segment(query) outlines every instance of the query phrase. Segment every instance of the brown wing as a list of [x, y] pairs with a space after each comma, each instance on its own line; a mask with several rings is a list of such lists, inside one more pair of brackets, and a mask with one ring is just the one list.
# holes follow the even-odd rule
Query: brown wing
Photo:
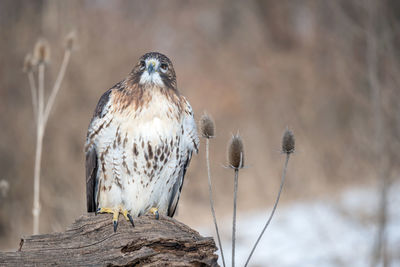
[[95, 149], [94, 148], [89, 150], [86, 154], [86, 185], [87, 207], [87, 211], [90, 212], [95, 212], [97, 208], [96, 206], [95, 199], [97, 188], [96, 190], [97, 170], [98, 170], [97, 157]]
[[171, 198], [169, 202], [168, 212], [167, 216], [173, 217], [176, 211], [177, 205], [179, 201], [180, 196], [184, 180], [184, 177], [186, 173], [187, 168], [190, 162], [192, 153], [190, 152], [186, 161], [182, 169], [181, 169], [179, 177], [175, 183], [172, 190]]
[[199, 140], [198, 138], [196, 125], [192, 109], [189, 103], [183, 98], [185, 105], [184, 118], [182, 124], [184, 130], [183, 132], [182, 141], [183, 141], [186, 153], [182, 156], [184, 164], [182, 166], [177, 180], [172, 189], [172, 193], [170, 198], [168, 210], [168, 216], [173, 217], [176, 211], [177, 205], [178, 204], [187, 168], [188, 168], [192, 156], [193, 150], [196, 154], [198, 151]]
[[112, 88], [102, 95], [97, 105], [87, 133], [86, 148], [86, 185], [87, 207], [87, 212], [96, 212], [97, 208], [97, 204], [96, 202], [97, 196], [98, 176], [97, 178], [98, 168], [98, 158], [94, 142], [99, 131], [97, 126], [97, 130], [95, 125], [99, 125], [98, 120], [101, 120], [105, 115], [106, 111], [106, 107], [109, 101]]

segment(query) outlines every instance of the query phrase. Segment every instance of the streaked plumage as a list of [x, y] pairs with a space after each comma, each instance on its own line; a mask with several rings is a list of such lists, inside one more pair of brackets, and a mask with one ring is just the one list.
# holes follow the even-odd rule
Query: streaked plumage
[[177, 90], [175, 73], [171, 61], [165, 56], [159, 53], [147, 53], [142, 57], [127, 78], [120, 82], [103, 94], [98, 103], [88, 130], [85, 148], [86, 159], [87, 206], [88, 212], [93, 212], [100, 208], [116, 208], [121, 207], [129, 212], [133, 216], [139, 216], [145, 213], [152, 207], [158, 208], [159, 213], [173, 217], [179, 198], [186, 170], [189, 164], [193, 151], [197, 152], [198, 140], [196, 127], [191, 106]]

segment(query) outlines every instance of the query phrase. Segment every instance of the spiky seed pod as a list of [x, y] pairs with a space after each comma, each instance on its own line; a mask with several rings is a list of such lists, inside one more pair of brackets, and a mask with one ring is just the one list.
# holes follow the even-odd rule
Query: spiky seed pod
[[213, 121], [209, 115], [204, 113], [200, 120], [200, 130], [203, 137], [209, 139], [214, 137], [215, 135], [215, 125]]
[[29, 52], [25, 57], [23, 67], [23, 72], [29, 73], [29, 72], [33, 71], [34, 63], [32, 56]]
[[238, 134], [234, 136], [233, 136], [230, 142], [228, 149], [228, 157], [229, 167], [230, 167], [234, 169], [239, 169], [243, 168], [244, 164], [244, 146], [241, 138]]
[[292, 131], [288, 129], [286, 129], [283, 135], [282, 142], [282, 152], [288, 154], [293, 153], [295, 149], [295, 140], [294, 135]]
[[75, 31], [71, 31], [66, 37], [65, 42], [66, 49], [71, 51], [71, 50], [75, 49], [76, 45], [76, 39], [77, 39]]
[[48, 42], [44, 39], [40, 39], [36, 44], [34, 50], [34, 60], [39, 63], [37, 64], [45, 63], [49, 63], [50, 59], [50, 47]]

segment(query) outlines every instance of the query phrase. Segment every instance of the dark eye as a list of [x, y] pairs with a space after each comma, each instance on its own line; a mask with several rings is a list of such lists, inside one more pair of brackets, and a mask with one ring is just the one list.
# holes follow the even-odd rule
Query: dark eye
[[140, 62], [140, 70], [144, 70], [146, 65], [145, 61], [143, 60], [141, 61]]
[[166, 63], [162, 63], [160, 66], [161, 71], [165, 73], [168, 69], [168, 65]]

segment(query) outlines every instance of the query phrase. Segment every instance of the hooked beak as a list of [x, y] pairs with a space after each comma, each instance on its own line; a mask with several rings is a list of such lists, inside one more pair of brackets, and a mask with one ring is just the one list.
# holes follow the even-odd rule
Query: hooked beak
[[155, 64], [156, 66], [155, 62], [151, 61], [148, 62], [147, 70], [149, 74], [152, 74], [155, 70]]

